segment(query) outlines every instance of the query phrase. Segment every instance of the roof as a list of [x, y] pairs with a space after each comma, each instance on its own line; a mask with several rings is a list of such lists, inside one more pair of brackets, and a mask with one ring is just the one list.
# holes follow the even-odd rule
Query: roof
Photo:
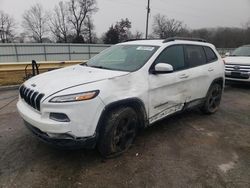
[[190, 40], [187, 38], [170, 38], [165, 40], [161, 39], [146, 40], [134, 40], [122, 43], [119, 44], [134, 45], [143, 45], [160, 46], [165, 46], [167, 44], [194, 44], [201, 45], [201, 44], [206, 46], [210, 46], [210, 44], [201, 39], [190, 39]]
[[139, 45], [150, 45], [161, 46], [163, 45], [163, 41], [165, 41], [161, 39], [155, 40], [155, 39], [153, 40], [135, 40], [122, 43], [120, 44], [124, 44]]

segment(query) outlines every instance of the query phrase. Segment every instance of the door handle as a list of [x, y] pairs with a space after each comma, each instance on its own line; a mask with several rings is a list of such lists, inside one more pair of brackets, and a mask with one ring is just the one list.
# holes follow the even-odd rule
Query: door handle
[[215, 70], [213, 68], [209, 68], [208, 71], [211, 72]]
[[183, 74], [178, 77], [181, 79], [185, 79], [189, 77], [188, 75], [184, 74]]

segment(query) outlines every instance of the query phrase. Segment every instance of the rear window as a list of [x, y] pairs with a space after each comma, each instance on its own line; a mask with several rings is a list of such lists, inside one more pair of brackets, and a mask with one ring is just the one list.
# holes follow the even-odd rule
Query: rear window
[[216, 61], [218, 58], [214, 52], [210, 47], [204, 47], [204, 48], [206, 55], [207, 60], [208, 64], [210, 62]]
[[202, 46], [190, 45], [186, 45], [185, 48], [185, 52], [186, 60], [189, 66], [190, 67], [194, 67], [206, 64], [206, 57], [205, 52]]

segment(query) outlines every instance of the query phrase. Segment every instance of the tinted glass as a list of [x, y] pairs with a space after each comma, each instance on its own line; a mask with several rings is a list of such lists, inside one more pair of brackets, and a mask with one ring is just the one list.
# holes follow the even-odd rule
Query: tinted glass
[[218, 59], [216, 55], [212, 49], [208, 47], [204, 47], [205, 53], [206, 53], [207, 61], [208, 62], [216, 61]]
[[174, 70], [179, 70], [185, 68], [185, 64], [184, 57], [183, 47], [179, 45], [177, 46], [172, 46], [165, 49], [159, 56], [156, 61], [156, 65], [158, 63], [167, 63], [173, 66]]
[[102, 52], [98, 55], [90, 59], [87, 63], [88, 66], [103, 69], [115, 70], [126, 71], [130, 72], [135, 71], [142, 67], [156, 51], [159, 47], [155, 46], [137, 45], [115, 45]]
[[198, 46], [188, 45], [185, 48], [185, 53], [187, 62], [189, 66], [190, 67], [194, 67], [206, 64], [206, 58], [205, 53], [202, 46]]
[[231, 56], [250, 56], [250, 46], [242, 46], [244, 47], [240, 47], [235, 50], [232, 54]]

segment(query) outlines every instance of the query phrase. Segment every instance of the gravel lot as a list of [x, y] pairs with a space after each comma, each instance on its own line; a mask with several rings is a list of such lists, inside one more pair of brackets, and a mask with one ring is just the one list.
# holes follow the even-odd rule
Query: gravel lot
[[[24, 126], [22, 121], [17, 112], [15, 105], [16, 101], [13, 97], [17, 96], [17, 90], [7, 91], [0, 91], [0, 187], [61, 187], [174, 187], [219, 187], [250, 187], [250, 86], [246, 85], [235, 85], [226, 87], [221, 106], [219, 112], [211, 116], [202, 115], [198, 110], [189, 111], [169, 119], [164, 120], [149, 128], [141, 132], [130, 150], [118, 158], [107, 160], [102, 159], [96, 150], [87, 150], [69, 151], [57, 150], [46, 145], [34, 137]], [[12, 101], [8, 106], [1, 108]]]

